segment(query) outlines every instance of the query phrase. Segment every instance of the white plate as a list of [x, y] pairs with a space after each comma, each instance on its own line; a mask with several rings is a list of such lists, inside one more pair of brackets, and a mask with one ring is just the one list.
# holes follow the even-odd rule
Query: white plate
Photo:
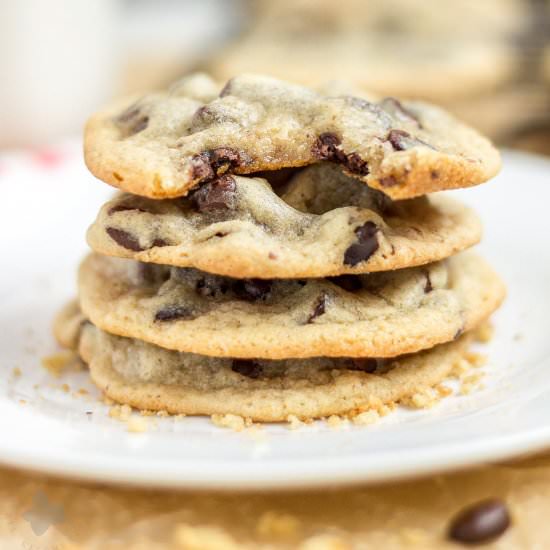
[[[278, 488], [393, 479], [408, 477], [509, 457], [550, 446], [550, 250], [548, 244], [550, 232], [550, 161], [517, 153], [507, 153], [503, 173], [490, 184], [457, 193], [476, 208], [484, 220], [487, 232], [481, 249], [509, 284], [509, 297], [495, 319], [496, 335], [486, 350], [490, 358], [484, 389], [467, 396], [451, 396], [431, 410], [399, 411], [370, 426], [333, 429], [320, 422], [293, 432], [283, 425], [272, 425], [252, 433], [231, 431], [215, 427], [205, 418], [157, 418], [145, 434], [128, 433], [125, 424], [108, 416], [108, 407], [97, 400], [98, 393], [82, 371], [55, 380], [40, 364], [40, 358], [57, 350], [49, 331], [55, 310], [75, 293], [74, 277], [78, 259], [85, 252], [84, 231], [111, 190], [86, 173], [74, 143], [53, 151], [0, 156], [0, 187], [2, 191], [0, 297], [1, 316], [0, 337], [0, 462], [78, 478], [156, 486], [215, 488]], [[80, 388], [88, 389], [90, 396], [73, 395]], [[18, 378], [11, 373], [16, 366], [23, 372]], [[69, 393], [62, 389], [63, 382], [70, 386]]]

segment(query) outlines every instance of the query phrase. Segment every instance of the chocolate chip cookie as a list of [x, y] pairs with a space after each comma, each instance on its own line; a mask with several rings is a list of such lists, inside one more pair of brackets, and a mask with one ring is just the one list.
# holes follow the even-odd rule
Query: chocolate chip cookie
[[470, 340], [468, 335], [421, 353], [385, 360], [323, 357], [272, 361], [208, 357], [194, 354], [171, 351], [138, 340], [110, 335], [87, 322], [75, 331], [80, 321], [79, 309], [72, 304], [59, 316], [55, 328], [63, 344], [78, 348], [80, 355], [89, 366], [92, 379], [111, 399], [141, 409], [166, 411], [173, 414], [203, 415], [222, 414], [235, 414], [257, 421], [284, 421], [291, 415], [306, 419], [340, 415], [354, 416], [368, 410], [379, 410], [384, 405], [393, 405], [414, 395], [425, 392], [452, 375], [454, 368], [465, 354]]
[[321, 277], [390, 270], [424, 264], [448, 257], [478, 242], [481, 235], [481, 224], [473, 212], [450, 198], [439, 196], [393, 201], [383, 194], [342, 173], [337, 165], [323, 163], [308, 167], [291, 176], [287, 182], [277, 182], [280, 197], [264, 179], [225, 175], [202, 185], [185, 197], [175, 199], [153, 200], [124, 193], [107, 203], [88, 232], [88, 242], [93, 250], [101, 254], [182, 267], [193, 267], [212, 273], [234, 277], [273, 278]]
[[167, 91], [120, 103], [92, 117], [87, 126], [85, 136], [85, 160], [92, 173], [108, 183], [132, 193], [158, 199], [182, 196], [200, 184], [211, 182], [221, 175], [254, 173], [260, 171], [304, 166], [320, 161], [329, 161], [339, 165], [345, 172], [394, 199], [405, 199], [440, 190], [476, 185], [488, 180], [499, 171], [500, 156], [489, 141], [439, 108], [420, 102], [400, 102], [392, 98], [372, 101], [353, 96], [332, 96], [266, 76], [246, 75], [233, 78], [221, 87], [202, 74], [182, 79]]
[[390, 357], [422, 350], [453, 339], [476, 326], [493, 312], [504, 297], [504, 286], [490, 267], [473, 253], [462, 253], [447, 260], [425, 266], [388, 272], [320, 279], [271, 280], [267, 279], [232, 279], [209, 274], [190, 268], [173, 268], [92, 254], [82, 263], [79, 274], [79, 297], [83, 312], [96, 326], [111, 333], [146, 341], [168, 349], [222, 357], [259, 358], [301, 358], [321, 356], [374, 357]]

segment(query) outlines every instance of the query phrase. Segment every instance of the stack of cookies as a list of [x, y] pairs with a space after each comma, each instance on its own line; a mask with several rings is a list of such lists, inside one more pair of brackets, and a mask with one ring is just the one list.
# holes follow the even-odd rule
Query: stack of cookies
[[435, 387], [450, 376], [467, 351], [471, 332], [488, 318], [504, 297], [504, 286], [484, 260], [465, 250], [479, 241], [482, 229], [475, 214], [459, 202], [432, 192], [482, 183], [497, 174], [500, 157], [488, 140], [433, 105], [376, 98], [339, 86], [323, 92], [258, 75], [238, 76], [221, 86], [202, 73], [184, 78], [166, 91], [124, 101], [92, 117], [85, 134], [86, 163], [94, 175], [123, 191], [103, 206], [87, 235], [93, 253], [84, 260], [79, 271], [79, 303], [68, 306], [58, 317], [55, 331], [61, 344], [76, 348], [90, 369], [92, 379], [110, 399], [141, 409], [196, 415], [236, 415], [258, 421], [319, 418], [334, 415], [351, 416], [401, 402]]

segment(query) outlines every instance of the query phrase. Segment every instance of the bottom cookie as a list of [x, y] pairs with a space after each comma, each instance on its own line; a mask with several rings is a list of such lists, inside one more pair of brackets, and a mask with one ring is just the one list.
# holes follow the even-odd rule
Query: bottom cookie
[[116, 401], [140, 409], [168, 412], [172, 414], [203, 415], [234, 414], [256, 421], [285, 421], [291, 416], [308, 419], [337, 415], [354, 416], [362, 412], [407, 400], [424, 393], [452, 375], [454, 369], [465, 356], [471, 339], [467, 334], [455, 341], [429, 350], [392, 359], [319, 358], [257, 361], [211, 357], [167, 350], [138, 340], [111, 335], [84, 321], [77, 305], [71, 305], [60, 314], [55, 327], [56, 336], [63, 345], [77, 347], [82, 358], [89, 366], [92, 379], [107, 396]]

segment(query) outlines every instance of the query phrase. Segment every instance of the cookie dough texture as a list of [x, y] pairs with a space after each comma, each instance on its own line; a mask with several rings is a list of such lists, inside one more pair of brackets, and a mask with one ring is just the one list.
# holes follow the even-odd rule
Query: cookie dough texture
[[[423, 264], [446, 258], [477, 243], [481, 235], [481, 224], [473, 212], [452, 199], [440, 196], [415, 198], [405, 201], [392, 201], [383, 194], [343, 174], [337, 166], [326, 163], [305, 168], [292, 177], [279, 197], [264, 179], [225, 175], [183, 198], [159, 201], [122, 193], [104, 206], [86, 236], [91, 248], [101, 254], [182, 267], [193, 267], [212, 273], [239, 278], [248, 277], [277, 278], [315, 277], [391, 270]], [[358, 244], [361, 227], [370, 222], [378, 229], [371, 237], [372, 250], [365, 250], [364, 261], [346, 262], [346, 250]]]
[[303, 166], [323, 160], [337, 162], [348, 173], [395, 199], [409, 198], [440, 190], [470, 186], [489, 180], [500, 168], [499, 154], [489, 141], [439, 108], [419, 102], [400, 103], [390, 97], [375, 103], [356, 97], [326, 95], [307, 88], [265, 76], [243, 75], [232, 79], [222, 88], [205, 75], [199, 74], [182, 79], [167, 91], [125, 101], [93, 116], [87, 125], [85, 135], [85, 160], [92, 173], [104, 181], [131, 193], [158, 199], [186, 195], [194, 186], [224, 174], [250, 174], [258, 171]]
[[[454, 342], [420, 353], [385, 361], [330, 358], [293, 359], [276, 361], [247, 361], [211, 357], [166, 350], [141, 341], [110, 335], [89, 324], [82, 325], [77, 337], [79, 354], [89, 366], [92, 379], [111, 399], [141, 409], [166, 411], [170, 413], [194, 415], [233, 414], [259, 421], [284, 421], [291, 415], [306, 419], [337, 415], [354, 415], [424, 393], [451, 375], [454, 368], [466, 352], [470, 338], [466, 335]], [[59, 335], [74, 331], [75, 322], [71, 320], [71, 315], [81, 316], [73, 305], [61, 315], [57, 323]], [[61, 343], [73, 345], [76, 338], [60, 338]]]
[[79, 297], [83, 312], [96, 326], [111, 333], [143, 340], [165, 348], [213, 356], [251, 358], [359, 357], [391, 357], [424, 349], [452, 340], [461, 333], [475, 327], [498, 307], [504, 295], [504, 286], [492, 269], [481, 259], [471, 253], [463, 253], [446, 261], [416, 268], [336, 279], [277, 280], [269, 281], [252, 279], [238, 280], [213, 276], [193, 269], [171, 268], [121, 259], [91, 255], [82, 263], [79, 274]]

